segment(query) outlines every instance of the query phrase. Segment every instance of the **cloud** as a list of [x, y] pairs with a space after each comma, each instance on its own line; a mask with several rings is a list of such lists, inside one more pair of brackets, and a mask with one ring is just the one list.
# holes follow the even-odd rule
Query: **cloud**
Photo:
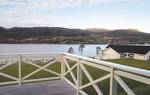
[[80, 5], [82, 0], [0, 0], [0, 13], [1, 11], [0, 20], [0, 25], [7, 27], [16, 26], [54, 26], [64, 22], [63, 18], [59, 17], [60, 16], [55, 16], [51, 14], [38, 12], [36, 10], [42, 9], [47, 10], [52, 10], [58, 8], [63, 8], [75, 6]]
[[23, 4], [28, 5], [26, 4], [33, 6], [34, 7], [35, 6], [39, 6], [40, 5], [42, 7], [49, 6], [53, 6], [58, 7], [55, 5], [62, 5], [66, 6], [67, 4], [71, 4], [71, 5], [79, 3], [80, 1], [84, 1], [82, 0], [0, 0], [0, 5], [16, 5]]
[[[8, 6], [12, 5], [16, 6], [20, 6], [20, 5], [25, 7], [36, 8], [51, 8], [49, 9], [53, 8], [51, 9], [56, 8], [63, 8], [76, 6], [85, 5], [89, 5], [87, 6], [92, 5], [97, 3], [110, 2], [115, 2], [119, 1], [117, 2], [124, 1], [132, 1], [130, 0], [0, 0], [0, 6]], [[137, 0], [131, 0], [134, 1], [139, 1]]]
[[[0, 13], [1, 11], [0, 20], [0, 26], [2, 25], [7, 27], [16, 26], [55, 26], [60, 25], [61, 27], [61, 23], [63, 25], [67, 19], [60, 16], [56, 16], [53, 14], [49, 13], [45, 13], [39, 12], [40, 9], [45, 10], [52, 10], [66, 8], [74, 7], [79, 6], [85, 5], [87, 6], [91, 6], [95, 4], [106, 2], [121, 1], [130, 1], [128, 0], [0, 0]], [[69, 24], [69, 21], [68, 22]]]
[[0, 0], [0, 5], [11, 5], [22, 4], [29, 3], [28, 0]]
[[32, 6], [34, 8], [46, 8], [51, 9], [58, 8], [62, 8], [75, 6], [79, 4], [80, 3], [76, 2], [80, 0], [73, 1], [75, 0], [39, 0], [39, 1], [32, 3], [31, 7]]
[[71, 7], [83, 5], [88, 5], [86, 6], [92, 5], [96, 3], [99, 3], [113, 1], [119, 1], [117, 0], [40, 0], [32, 5], [34, 6], [32, 7], [45, 8], [62, 8]]
[[56, 26], [53, 24], [55, 23], [53, 22], [58, 23], [58, 21], [64, 21], [61, 18], [54, 16], [46, 14], [37, 13], [32, 11], [33, 10], [23, 9], [25, 10], [17, 9], [19, 10], [15, 10], [6, 12], [2, 15], [0, 15], [0, 26], [3, 25], [1, 26], [7, 27], [22, 26], [22, 27], [25, 26]]

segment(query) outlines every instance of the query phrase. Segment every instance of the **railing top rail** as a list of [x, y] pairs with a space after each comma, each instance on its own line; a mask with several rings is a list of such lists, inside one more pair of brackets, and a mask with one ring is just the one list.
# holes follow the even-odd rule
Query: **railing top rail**
[[138, 68], [128, 66], [117, 64], [110, 62], [103, 61], [90, 58], [86, 57], [73, 54], [61, 52], [34, 52], [32, 53], [0, 53], [0, 56], [9, 55], [41, 55], [39, 54], [43, 55], [56, 54], [61, 54], [72, 57], [76, 58], [80, 60], [84, 60], [87, 61], [101, 65], [110, 67], [125, 71], [133, 73], [142, 75], [150, 77], [150, 70], [146, 70]]
[[138, 68], [128, 66], [117, 64], [110, 62], [103, 61], [90, 58], [82, 56], [80, 56], [68, 53], [60, 53], [62, 54], [73, 57], [80, 59], [78, 60], [83, 60], [91, 62], [105, 66], [111, 67], [114, 68], [125, 71], [133, 73], [142, 75], [150, 77], [150, 70], [146, 70]]

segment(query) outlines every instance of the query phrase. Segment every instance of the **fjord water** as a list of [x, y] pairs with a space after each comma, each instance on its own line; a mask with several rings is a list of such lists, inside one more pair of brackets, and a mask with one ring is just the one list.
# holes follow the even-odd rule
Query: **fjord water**
[[[67, 52], [70, 47], [72, 47], [74, 50], [74, 54], [80, 55], [79, 48], [79, 44], [0, 44], [0, 53], [28, 53], [43, 52]], [[83, 51], [83, 55], [85, 56], [92, 57], [96, 55], [96, 47], [101, 47], [101, 49], [103, 49], [108, 45], [94, 44], [86, 44], [84, 49]]]

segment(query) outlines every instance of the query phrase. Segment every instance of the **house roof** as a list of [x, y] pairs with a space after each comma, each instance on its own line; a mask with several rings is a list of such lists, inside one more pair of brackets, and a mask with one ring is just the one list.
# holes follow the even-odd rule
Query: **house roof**
[[121, 53], [132, 53], [143, 54], [147, 54], [150, 50], [150, 46], [138, 45], [109, 45], [105, 48], [109, 48], [110, 47], [116, 51], [116, 52]]

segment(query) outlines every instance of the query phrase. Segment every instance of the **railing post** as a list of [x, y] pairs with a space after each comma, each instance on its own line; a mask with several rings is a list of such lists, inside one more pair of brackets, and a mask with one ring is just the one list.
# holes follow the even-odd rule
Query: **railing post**
[[61, 59], [60, 57], [61, 65], [61, 79], [63, 79], [65, 72], [65, 66], [63, 54], [61, 54]]
[[114, 68], [111, 67], [111, 70], [110, 75], [111, 73], [110, 82], [110, 95], [117, 95], [117, 83], [115, 79], [114, 78]]
[[79, 89], [80, 91], [79, 87], [82, 86], [82, 70], [80, 66], [81, 62], [80, 64], [80, 60], [78, 60], [77, 63], [77, 95], [80, 95]]
[[22, 84], [22, 77], [21, 72], [22, 74], [21, 69], [22, 57], [21, 55], [18, 55], [19, 59], [18, 57], [19, 61], [18, 59], [18, 71], [19, 77], [18, 75], [19, 79], [19, 86], [23, 85]]

